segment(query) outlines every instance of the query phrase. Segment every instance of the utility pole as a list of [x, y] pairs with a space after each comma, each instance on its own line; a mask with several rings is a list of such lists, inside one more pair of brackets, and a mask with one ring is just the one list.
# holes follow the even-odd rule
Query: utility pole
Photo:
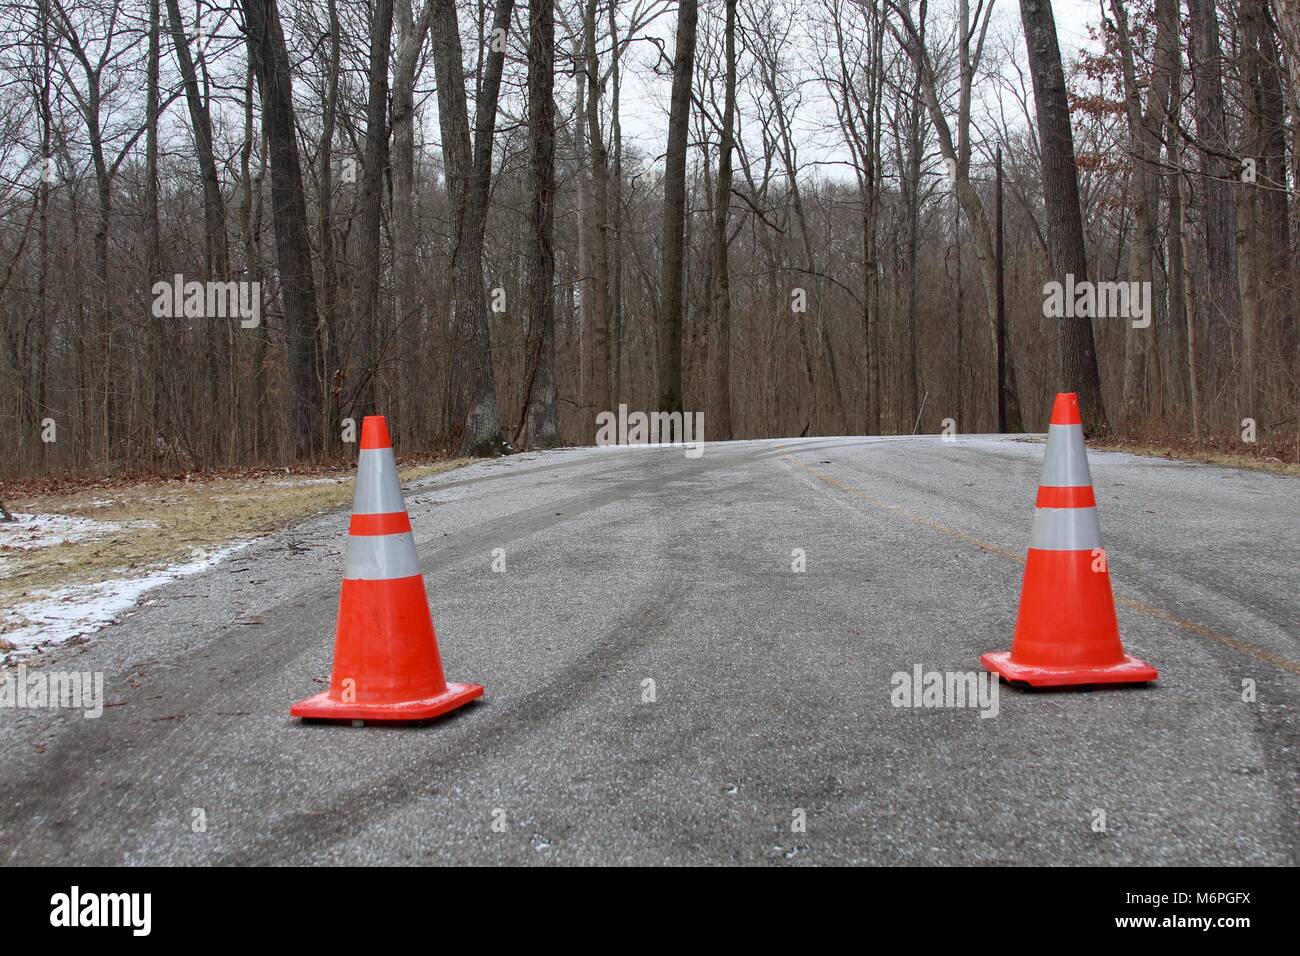
[[1005, 377], [1005, 320], [1003, 230], [1003, 171], [1001, 146], [997, 147], [996, 156], [995, 216], [996, 320], [997, 410], [998, 433], [1003, 434], [1007, 432]]

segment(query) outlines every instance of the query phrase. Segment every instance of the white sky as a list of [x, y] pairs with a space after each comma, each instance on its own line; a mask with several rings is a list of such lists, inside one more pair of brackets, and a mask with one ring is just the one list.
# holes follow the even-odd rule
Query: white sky
[[[653, 75], [650, 69], [657, 57], [656, 49], [649, 43], [640, 43], [633, 46], [627, 59], [635, 62], [624, 70], [621, 113], [624, 142], [656, 157], [661, 156], [666, 138], [669, 82]], [[1088, 39], [1087, 24], [1099, 22], [1102, 0], [1052, 0], [1062, 57], [1068, 62], [1075, 58], [1081, 48], [1097, 48]], [[815, 128], [826, 118], [826, 111], [818, 109], [816, 101], [819, 92], [810, 88], [806, 95], [801, 117], [806, 125], [801, 144], [801, 158], [831, 161], [843, 155], [842, 148], [830, 141]], [[989, 45], [993, 46], [992, 35], [1000, 32], [1015, 37], [1018, 44], [1022, 44], [1018, 0], [995, 0]], [[648, 32], [662, 41], [671, 56], [676, 14], [670, 13], [654, 23]], [[939, 0], [931, 9], [943, 10], [943, 1]], [[701, 17], [717, 14], [701, 9]]]

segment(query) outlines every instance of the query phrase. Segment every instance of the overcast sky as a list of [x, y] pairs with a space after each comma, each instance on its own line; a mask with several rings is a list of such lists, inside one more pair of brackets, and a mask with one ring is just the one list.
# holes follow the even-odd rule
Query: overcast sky
[[[655, 77], [650, 70], [658, 55], [652, 44], [634, 44], [630, 57], [637, 65], [625, 71], [621, 112], [624, 142], [657, 157], [662, 155], [666, 138], [669, 85], [666, 79]], [[1067, 62], [1075, 57], [1081, 48], [1095, 47], [1088, 39], [1088, 24], [1100, 22], [1100, 0], [1052, 0], [1063, 57]], [[801, 158], [831, 162], [844, 156], [843, 148], [819, 129], [826, 121], [828, 112], [810, 90], [802, 110]], [[1018, 0], [996, 0], [990, 32], [1014, 36], [1018, 44], [1022, 43]], [[660, 38], [671, 54], [675, 15], [669, 14], [656, 22], [648, 32]], [[942, 10], [945, 4], [941, 1], [933, 7]], [[1020, 56], [1022, 63], [1024, 55], [1022, 46]]]

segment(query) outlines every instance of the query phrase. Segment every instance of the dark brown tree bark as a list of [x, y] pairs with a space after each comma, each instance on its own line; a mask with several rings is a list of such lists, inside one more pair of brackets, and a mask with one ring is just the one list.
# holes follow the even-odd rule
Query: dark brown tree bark
[[592, 350], [592, 308], [593, 296], [590, 291], [592, 269], [592, 241], [594, 196], [589, 164], [582, 159], [588, 155], [586, 124], [587, 71], [585, 67], [585, 30], [576, 37], [571, 69], [575, 77], [575, 117], [572, 138], [574, 155], [577, 160], [577, 228], [574, 296], [578, 299], [576, 347], [578, 354], [578, 397], [582, 404], [582, 432], [593, 432], [596, 411], [588, 401], [591, 390], [590, 383], [594, 364]]
[[[1187, 0], [1192, 34], [1192, 67], [1196, 132], [1199, 145], [1201, 180], [1197, 192], [1206, 259], [1202, 320], [1206, 378], [1202, 386], [1215, 409], [1232, 408], [1231, 420], [1239, 419], [1241, 395], [1229, 394], [1228, 375], [1241, 326], [1241, 300], [1238, 278], [1237, 219], [1230, 178], [1235, 173], [1225, 111], [1219, 26], [1214, 0]], [[1227, 415], [1218, 415], [1220, 425], [1228, 421]]]
[[[1275, 21], [1282, 40], [1289, 82], [1290, 105], [1293, 118], [1300, 122], [1300, 0], [1271, 0]], [[1300, 166], [1300, 156], [1296, 156], [1296, 162]]]
[[[1020, 5], [1034, 90], [1046, 210], [1046, 234], [1053, 271], [1062, 282], [1064, 274], [1073, 274], [1078, 282], [1087, 277], [1088, 271], [1068, 99], [1050, 0], [1021, 0]], [[1097, 360], [1090, 317], [1058, 319], [1059, 390], [1078, 393], [1086, 429], [1096, 434], [1108, 429], [1101, 393]]]
[[685, 309], [683, 276], [686, 187], [686, 155], [688, 143], [690, 101], [696, 42], [697, 0], [680, 0], [678, 7], [673, 74], [665, 165], [661, 284], [662, 292], [658, 350], [659, 368], [659, 411], [683, 411], [681, 343]]
[[612, 162], [608, 196], [609, 216], [609, 234], [608, 238], [610, 283], [609, 325], [611, 365], [610, 369], [612, 402], [615, 407], [622, 399], [624, 394], [623, 362], [624, 340], [622, 180], [623, 176], [621, 113], [621, 60], [622, 50], [617, 23], [619, 0], [609, 0], [608, 24], [612, 53], [609, 83], [611, 88], [609, 142], [612, 147]]
[[[43, 169], [38, 200], [39, 218], [39, 242], [37, 268], [38, 324], [37, 330], [39, 337], [36, 365], [36, 390], [35, 412], [43, 417], [47, 410], [47, 393], [50, 319], [51, 309], [47, 293], [51, 260], [50, 237], [50, 180]], [[51, 98], [52, 64], [48, 7], [42, 2], [39, 15], [42, 46], [41, 68], [35, 98], [37, 103], [41, 129], [41, 155], [47, 170], [53, 161], [52, 149], [53, 119]], [[158, 45], [158, 12], [156, 5], [152, 11], [152, 33], [155, 52]], [[40, 465], [43, 470], [47, 465], [49, 444], [40, 442]], [[157, 101], [153, 101], [149, 120], [156, 138]], [[156, 200], [156, 174], [154, 179]]]
[[165, 0], [168, 12], [170, 31], [175, 49], [194, 137], [204, 197], [205, 247], [207, 279], [225, 279], [229, 271], [225, 219], [225, 206], [214, 154], [211, 117], [208, 103], [201, 93], [198, 76], [181, 16], [178, 0]]
[[613, 355], [611, 351], [609, 304], [610, 284], [608, 210], [608, 154], [600, 122], [601, 88], [596, 32], [598, 0], [587, 0], [584, 21], [585, 63], [587, 74], [586, 118], [590, 148], [590, 159], [594, 202], [592, 213], [595, 227], [592, 231], [592, 324], [591, 328], [593, 363], [588, 403], [598, 413], [603, 409], [617, 410], [612, 388]]
[[[903, 320], [907, 325], [902, 381], [904, 408], [908, 417], [904, 423], [910, 434], [920, 428], [921, 398], [918, 371], [918, 325], [920, 320], [918, 301], [920, 267], [917, 261], [919, 247], [922, 176], [922, 166], [925, 150], [924, 109], [922, 105], [920, 80], [917, 76], [912, 82], [910, 102], [902, 108], [905, 133], [898, 145], [898, 164], [905, 219], [904, 261], [905, 305]], [[878, 347], [873, 349], [873, 379], [877, 384], [877, 393], [872, 400], [878, 406], [879, 357]]]
[[718, 416], [711, 429], [715, 440], [730, 440], [732, 436], [731, 391], [731, 298], [728, 254], [729, 238], [729, 215], [733, 175], [732, 166], [736, 104], [736, 53], [735, 48], [736, 0], [725, 0], [725, 94], [713, 223], [713, 263], [712, 318], [716, 329], [714, 373], [713, 378], [718, 389]]
[[1180, 37], [1180, 5], [1178, 0], [1162, 0], [1157, 10], [1160, 20], [1158, 31], [1162, 44], [1156, 55], [1169, 67], [1169, 99], [1167, 115], [1162, 127], [1169, 167], [1177, 171], [1167, 180], [1168, 220], [1165, 243], [1166, 256], [1168, 327], [1161, 339], [1165, 406], [1173, 420], [1191, 426], [1195, 404], [1194, 396], [1189, 396], [1188, 336], [1186, 271], [1183, 256], [1185, 242], [1182, 191], [1180, 132], [1183, 96], [1183, 64]]
[[559, 442], [555, 403], [554, 280], [555, 105], [553, 96], [555, 41], [554, 0], [531, 0], [529, 7], [528, 98], [529, 154], [531, 193], [529, 220], [530, 229], [529, 312], [525, 382], [525, 404], [520, 418], [524, 447], [550, 447]]
[[[1291, 171], [1292, 183], [1300, 182], [1300, 0], [1272, 0], [1275, 22], [1282, 42], [1283, 54], [1287, 77], [1287, 100], [1292, 127]], [[1287, 287], [1290, 297], [1289, 307], [1281, 325], [1281, 334], [1278, 346], [1288, 369], [1293, 370], [1300, 365], [1300, 321], [1297, 317], [1296, 302], [1300, 295], [1300, 243], [1294, 243]], [[1292, 202], [1289, 224], [1292, 234], [1300, 233], [1300, 202]], [[1281, 201], [1284, 206], [1287, 200], [1282, 197]]]
[[394, 340], [400, 344], [398, 408], [400, 417], [396, 430], [402, 438], [427, 439], [429, 430], [425, 417], [424, 394], [429, 390], [420, 372], [424, 368], [422, 342], [426, 329], [420, 294], [424, 284], [418, 267], [415, 177], [415, 106], [414, 85], [433, 10], [434, 0], [422, 0], [419, 15], [412, 19], [411, 0], [398, 0], [395, 8], [398, 36], [394, 57], [391, 114], [392, 213], [391, 218], [394, 303]]
[[[1267, 377], [1261, 372], [1266, 351], [1283, 348], [1283, 336], [1276, 334], [1289, 324], [1294, 277], [1290, 273], [1289, 230], [1286, 187], [1285, 108], [1283, 96], [1281, 66], [1277, 59], [1276, 43], [1265, 0], [1242, 0], [1239, 10], [1238, 33], [1239, 74], [1246, 106], [1242, 114], [1241, 151], [1255, 163], [1253, 181], [1248, 181], [1239, 194], [1239, 214], [1244, 217], [1238, 233], [1243, 315], [1239, 390], [1244, 414], [1258, 416], [1271, 413]], [[1285, 417], [1286, 409], [1276, 409]]]
[[382, 313], [378, 306], [380, 294], [381, 257], [380, 233], [384, 178], [388, 157], [388, 77], [393, 19], [393, 0], [374, 0], [370, 37], [370, 59], [368, 91], [366, 141], [361, 193], [358, 246], [360, 273], [355, 289], [354, 315], [358, 324], [359, 376], [349, 410], [355, 418], [380, 412], [376, 405], [379, 347], [382, 331], [378, 326]]
[[[225, 204], [216, 164], [209, 104], [200, 91], [198, 71], [192, 55], [177, 0], [166, 0], [171, 35], [180, 71], [196, 149], [203, 192], [204, 220], [205, 280], [225, 281], [229, 274]], [[218, 327], [213, 316], [209, 316], [203, 331], [207, 344], [205, 352], [209, 420], [215, 423], [221, 409], [222, 365], [228, 351], [220, 346], [223, 330]], [[222, 454], [221, 430], [215, 427], [207, 430], [211, 457], [218, 461]]]
[[[449, 424], [460, 428], [459, 450], [466, 455], [496, 455], [504, 450], [492, 364], [489, 319], [483, 275], [483, 248], [496, 112], [505, 55], [504, 45], [491, 45], [476, 104], [474, 139], [471, 147], [462, 48], [453, 0], [436, 0], [431, 28], [444, 162], [455, 221], [455, 250], [453, 256], [453, 356], [448, 393]], [[502, 37], [509, 24], [514, 0], [497, 0], [492, 28]]]
[[323, 433], [323, 448], [328, 451], [335, 451], [341, 440], [341, 430], [337, 427], [344, 389], [347, 384], [346, 370], [341, 367], [339, 345], [340, 282], [333, 213], [334, 195], [334, 144], [338, 113], [342, 36], [336, 0], [327, 0], [328, 24], [328, 57], [317, 168], [319, 188], [317, 227], [321, 263], [320, 318], [316, 330], [316, 355], [321, 364], [315, 372], [323, 384], [324, 419], [330, 424]]
[[[254, 122], [254, 103], [256, 95], [256, 82], [251, 60], [245, 71], [243, 114], [243, 141], [240, 152], [240, 179], [241, 197], [239, 220], [243, 254], [243, 267], [249, 282], [262, 283], [262, 266], [260, 252], [261, 229], [263, 218], [262, 185], [265, 175], [267, 148], [264, 138], [258, 145], [258, 170], [254, 176], [252, 164], [255, 143]], [[261, 322], [255, 332], [256, 337], [253, 353], [251, 401], [254, 410], [247, 442], [247, 456], [253, 460], [265, 460], [264, 446], [269, 445], [271, 430], [269, 426], [270, 411], [267, 406], [268, 376], [265, 357], [269, 344], [269, 334], [266, 322]]]
[[[150, 0], [149, 14], [148, 73], [146, 85], [145, 242], [146, 276], [147, 286], [151, 289], [161, 274], [162, 261], [158, 193], [158, 124], [160, 109], [159, 83], [161, 14], [158, 0]], [[164, 423], [165, 407], [164, 396], [167, 389], [167, 372], [170, 365], [166, 345], [170, 332], [165, 318], [155, 318], [152, 339], [152, 393], [150, 399], [150, 440], [148, 452], [151, 459], [157, 460], [160, 454], [160, 439], [169, 430]], [[42, 193], [46, 193], [46, 184], [42, 181]], [[48, 202], [48, 196], [43, 194], [43, 201]]]
[[321, 449], [322, 386], [316, 372], [319, 362], [314, 334], [318, 320], [305, 199], [298, 149], [289, 60], [275, 0], [241, 0], [248, 32], [248, 48], [262, 96], [262, 125], [270, 149], [272, 212], [286, 331], [286, 351], [293, 394], [292, 434], [297, 457], [312, 457]]
[[1167, 31], [1169, 19], [1161, 8], [1178, 0], [1158, 0], [1156, 7], [1156, 58], [1146, 85], [1145, 105], [1138, 80], [1134, 47], [1124, 0], [1111, 0], [1124, 89], [1132, 167], [1130, 186], [1134, 216], [1134, 236], [1130, 244], [1130, 280], [1144, 282], [1152, 291], [1153, 326], [1141, 329], [1126, 323], [1122, 398], [1124, 426], [1137, 427], [1153, 409], [1159, 411], [1160, 368], [1154, 345], [1158, 331], [1166, 325], [1163, 309], [1156, 310], [1155, 292], [1156, 221], [1158, 208], [1157, 175], [1160, 146], [1160, 127], [1168, 109], [1170, 67], [1162, 53], [1168, 49]]

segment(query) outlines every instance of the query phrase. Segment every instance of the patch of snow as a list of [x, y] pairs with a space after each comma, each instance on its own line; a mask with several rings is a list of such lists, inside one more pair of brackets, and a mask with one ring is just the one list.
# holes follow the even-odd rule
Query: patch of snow
[[270, 487], [296, 487], [312, 485], [339, 484], [352, 480], [352, 475], [347, 476], [288, 479], [277, 480], [265, 483]]
[[122, 526], [116, 523], [101, 521], [70, 515], [48, 514], [16, 514], [14, 523], [0, 523], [0, 548], [9, 547], [23, 550], [46, 547], [84, 540], [116, 532]]
[[93, 633], [117, 621], [118, 617], [135, 606], [146, 592], [174, 580], [199, 573], [219, 563], [247, 546], [252, 541], [245, 541], [208, 552], [197, 551], [189, 562], [150, 571], [143, 576], [122, 578], [110, 581], [74, 585], [49, 591], [35, 592], [25, 602], [0, 612], [0, 639], [12, 646], [18, 654], [41, 646], [61, 643], [76, 637]]

